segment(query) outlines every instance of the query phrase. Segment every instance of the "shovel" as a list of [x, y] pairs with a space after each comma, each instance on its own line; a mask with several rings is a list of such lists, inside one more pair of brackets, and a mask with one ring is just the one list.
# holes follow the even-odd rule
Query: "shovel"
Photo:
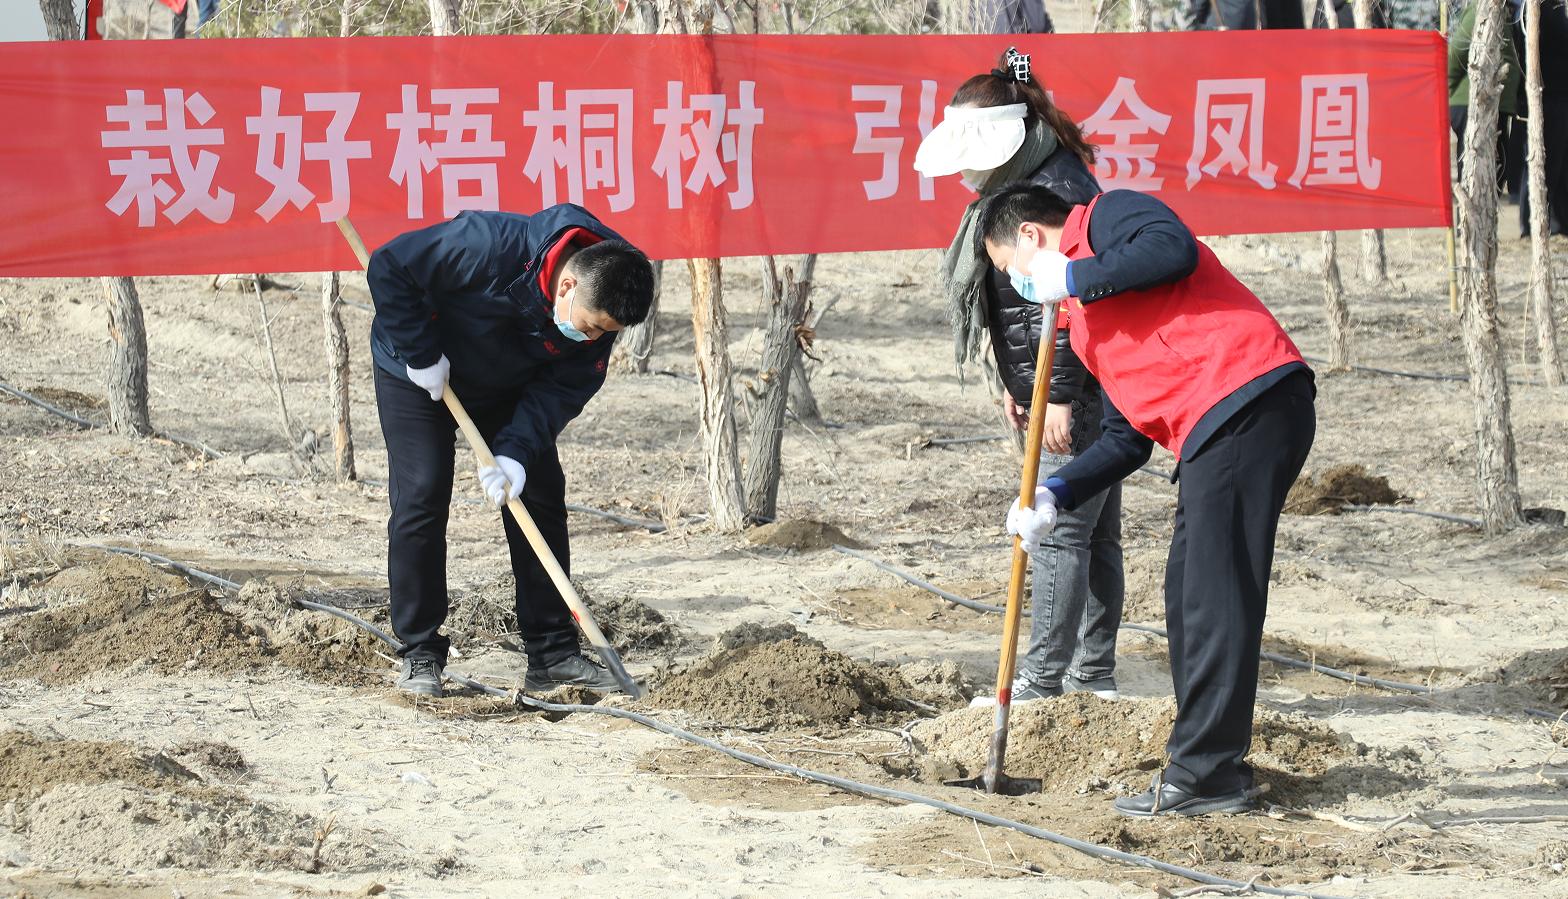
[[[1015, 537], [997, 680], [993, 733], [986, 767], [981, 777], [945, 782], [950, 786], [979, 789], [988, 793], [1014, 796], [1037, 792], [1043, 788], [1041, 779], [1013, 778], [1003, 772], [1008, 732], [1012, 683], [1016, 666], [1017, 646], [1028, 557], [1020, 538]], [[1042, 306], [1042, 332], [1036, 361], [1035, 376], [1027, 432], [1025, 457], [1021, 473], [1020, 504], [1024, 509], [1033, 507], [1043, 440], [1043, 427], [1054, 358], [1056, 323], [1059, 303]]]
[[[626, 670], [619, 655], [598, 626], [549, 547], [530, 514], [518, 499], [509, 499], [507, 506], [565, 602], [572, 616], [625, 693], [635, 700], [642, 696], [642, 689]], [[449, 385], [443, 393], [442, 399], [470, 445], [481, 467], [494, 467], [495, 460], [485, 441]], [[368, 268], [369, 254], [365, 245], [354, 227], [345, 217], [336, 222], [363, 268]]]

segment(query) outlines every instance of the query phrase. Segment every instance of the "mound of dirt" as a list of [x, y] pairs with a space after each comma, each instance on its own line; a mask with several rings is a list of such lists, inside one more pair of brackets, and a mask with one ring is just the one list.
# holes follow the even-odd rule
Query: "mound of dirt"
[[1284, 508], [1285, 513], [1300, 515], [1339, 515], [1347, 506], [1392, 505], [1407, 500], [1391, 487], [1386, 477], [1371, 475], [1364, 466], [1357, 464], [1331, 467], [1315, 477], [1303, 476], [1291, 487]]
[[843, 724], [855, 716], [878, 716], [902, 707], [890, 678], [867, 664], [807, 641], [793, 639], [722, 650], [667, 679], [649, 698], [654, 706], [678, 709], [731, 726], [759, 730], [796, 726], [804, 727]]
[[163, 753], [148, 753], [126, 743], [66, 740], [45, 740], [23, 730], [0, 731], [0, 802], [32, 799], [64, 784], [99, 784], [121, 782], [159, 790], [199, 790], [202, 786], [199, 776]]
[[[584, 598], [593, 617], [617, 651], [628, 656], [644, 656], [656, 654], [674, 655], [689, 642], [689, 635], [659, 612], [645, 603], [630, 597], [622, 596], [609, 597], [589, 596], [585, 594]], [[583, 637], [583, 646], [590, 646]]]
[[1504, 683], [1523, 688], [1561, 708], [1568, 708], [1568, 648], [1529, 652], [1516, 658], [1502, 666], [1502, 679]]
[[850, 548], [864, 548], [862, 544], [850, 538], [837, 528], [822, 522], [807, 520], [789, 520], [761, 526], [748, 531], [747, 540], [753, 544], [796, 551], [815, 551], [829, 549], [837, 544]]
[[196, 669], [219, 673], [248, 671], [280, 664], [327, 683], [358, 685], [379, 683], [385, 663], [376, 656], [377, 641], [357, 628], [323, 614], [293, 608], [280, 588], [262, 583], [247, 584], [232, 611], [217, 597], [135, 559], [113, 555], [87, 557], [49, 580], [46, 586], [72, 605], [20, 618], [4, 631], [0, 647], [0, 665], [51, 684], [74, 682], [96, 672], [121, 670], [134, 666], [166, 674]]
[[211, 869], [281, 869], [313, 872], [365, 870], [383, 861], [378, 851], [361, 840], [335, 833], [331, 825], [228, 793], [201, 798], [158, 792], [128, 783], [63, 784], [31, 803], [24, 814], [29, 853], [34, 862], [47, 867], [109, 871], [144, 870], [152, 868]]
[[716, 639], [716, 649], [720, 651], [793, 640], [822, 646], [821, 642], [807, 636], [791, 623], [764, 624], [753, 622], [745, 622], [723, 632]]
[[[1019, 704], [1012, 710], [1007, 753], [1007, 772], [1018, 777], [1040, 777], [1047, 792], [1070, 794], [1113, 787], [1132, 792], [1145, 790], [1151, 772], [1160, 767], [1175, 709], [1171, 699], [1106, 701], [1085, 693], [1072, 693], [1056, 699]], [[1250, 760], [1258, 769], [1259, 781], [1275, 787], [1274, 801], [1283, 801], [1277, 794], [1283, 785], [1296, 792], [1300, 778], [1317, 777], [1337, 766], [1351, 764], [1367, 755], [1366, 748], [1302, 717], [1258, 711]], [[934, 783], [980, 775], [986, 762], [993, 723], [992, 708], [964, 709], [918, 724], [910, 730], [917, 750], [915, 758], [895, 759], [885, 764], [892, 773]]]
[[72, 552], [63, 569], [38, 585], [38, 591], [53, 603], [101, 602], [120, 597], [135, 596], [167, 596], [191, 590], [193, 586], [184, 579], [164, 571], [136, 558], [115, 554]]

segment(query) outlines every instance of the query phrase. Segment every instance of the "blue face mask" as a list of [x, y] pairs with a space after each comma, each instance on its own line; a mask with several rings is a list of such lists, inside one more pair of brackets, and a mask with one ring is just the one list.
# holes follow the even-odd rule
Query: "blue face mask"
[[1033, 277], [1023, 273], [1009, 266], [1007, 271], [1011, 284], [1016, 293], [1025, 301], [1036, 304], [1041, 302], [1036, 296], [1035, 285]]
[[[576, 342], [584, 342], [588, 340], [587, 336], [568, 320], [564, 320], [555, 317], [555, 323], [560, 332], [567, 338]], [[569, 315], [575, 303], [575, 289], [569, 296], [569, 302], [567, 313]]]

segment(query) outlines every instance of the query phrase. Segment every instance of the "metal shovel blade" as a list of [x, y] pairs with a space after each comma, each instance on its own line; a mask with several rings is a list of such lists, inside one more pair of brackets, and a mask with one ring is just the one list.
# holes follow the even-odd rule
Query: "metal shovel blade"
[[1015, 778], [1001, 773], [993, 783], [989, 783], [984, 775], [972, 778], [943, 782], [947, 786], [974, 789], [988, 793], [1009, 796], [1021, 796], [1041, 792], [1043, 788], [1043, 780], [1036, 778]]

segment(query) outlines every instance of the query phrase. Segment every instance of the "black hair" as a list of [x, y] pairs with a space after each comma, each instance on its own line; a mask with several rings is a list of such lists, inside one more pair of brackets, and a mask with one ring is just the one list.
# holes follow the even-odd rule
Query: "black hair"
[[[1004, 187], [986, 199], [979, 216], [978, 234], [981, 241], [1004, 246], [1012, 246], [1016, 241], [1018, 232], [1025, 223], [1031, 222], [1051, 227], [1062, 227], [1075, 207], [1047, 188], [1024, 182], [1016, 182]], [[984, 245], [978, 251], [984, 254]]]
[[585, 300], [592, 308], [605, 314], [623, 326], [630, 327], [646, 321], [653, 301], [654, 287], [652, 266], [645, 254], [624, 240], [609, 239], [578, 249], [568, 260], [567, 267], [576, 278]]

